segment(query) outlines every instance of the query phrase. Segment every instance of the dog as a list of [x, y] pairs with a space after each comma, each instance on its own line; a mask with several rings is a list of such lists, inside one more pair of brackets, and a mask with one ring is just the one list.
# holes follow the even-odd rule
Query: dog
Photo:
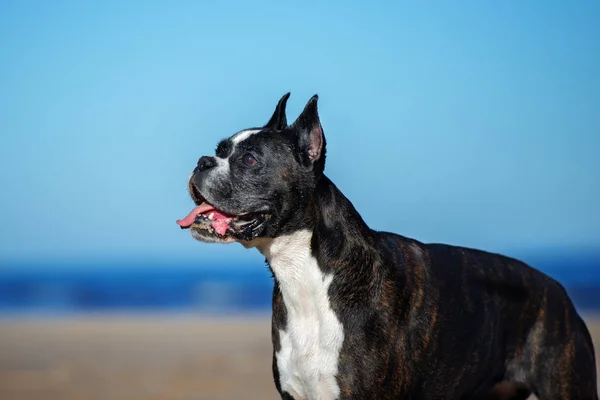
[[248, 248], [256, 248], [264, 255], [274, 278], [272, 305], [273, 377], [281, 399], [308, 400], [359, 399], [525, 399], [532, 393], [542, 400], [567, 399], [598, 400], [594, 348], [589, 332], [563, 287], [557, 281], [516, 259], [468, 248], [439, 244], [426, 244], [403, 236], [370, 229], [353, 205], [324, 173], [326, 142], [317, 109], [318, 95], [311, 98], [295, 122], [288, 126], [285, 113], [289, 92], [282, 97], [267, 125], [244, 130], [218, 143], [215, 156], [201, 156], [187, 184], [196, 207], [178, 223], [200, 241], [216, 243], [238, 242]]

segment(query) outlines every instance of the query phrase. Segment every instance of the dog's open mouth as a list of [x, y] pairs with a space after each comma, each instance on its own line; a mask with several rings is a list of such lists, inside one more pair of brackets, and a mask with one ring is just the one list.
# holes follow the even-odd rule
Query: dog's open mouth
[[234, 239], [251, 240], [254, 236], [254, 231], [263, 224], [267, 218], [266, 214], [260, 213], [246, 213], [238, 215], [227, 214], [210, 204], [194, 190], [193, 196], [197, 206], [190, 211], [187, 216], [175, 222], [183, 229], [191, 228], [206, 235], [211, 235], [223, 239], [227, 238]]
[[202, 204], [194, 208], [187, 216], [180, 220], [177, 220], [177, 224], [183, 229], [193, 227], [191, 226], [207, 229], [211, 229], [218, 234], [222, 236], [226, 236], [227, 230], [231, 228], [230, 224], [236, 217], [225, 213], [216, 209], [216, 208], [204, 201]]

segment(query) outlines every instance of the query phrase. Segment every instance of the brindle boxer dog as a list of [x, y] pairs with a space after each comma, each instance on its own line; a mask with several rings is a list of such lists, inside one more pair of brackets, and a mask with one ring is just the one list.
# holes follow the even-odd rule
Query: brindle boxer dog
[[317, 96], [312, 97], [296, 121], [288, 126], [284, 110], [289, 93], [280, 100], [270, 121], [263, 127], [244, 130], [217, 144], [216, 156], [201, 156], [189, 181], [189, 191], [197, 206], [178, 225], [191, 230], [192, 236], [200, 241], [222, 243], [239, 242], [247, 247], [256, 247], [266, 258], [274, 277], [272, 329], [274, 380], [282, 399], [473, 399], [526, 398], [531, 392], [542, 400], [575, 399], [597, 400], [595, 355], [590, 334], [560, 283], [518, 260], [478, 250], [439, 244], [427, 244], [395, 234], [373, 230], [365, 223], [352, 204], [324, 174], [326, 142], [317, 111]]

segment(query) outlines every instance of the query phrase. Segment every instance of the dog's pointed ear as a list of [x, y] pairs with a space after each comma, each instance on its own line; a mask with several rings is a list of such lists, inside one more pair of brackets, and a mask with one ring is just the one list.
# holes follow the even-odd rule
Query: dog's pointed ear
[[299, 144], [306, 164], [312, 164], [315, 172], [319, 173], [323, 171], [324, 167], [326, 142], [317, 109], [318, 95], [314, 95], [308, 102], [300, 115], [291, 127], [297, 132]]
[[288, 92], [280, 99], [272, 116], [268, 123], [263, 128], [270, 128], [276, 130], [282, 130], [287, 127], [286, 109], [286, 105], [287, 101], [291, 94]]

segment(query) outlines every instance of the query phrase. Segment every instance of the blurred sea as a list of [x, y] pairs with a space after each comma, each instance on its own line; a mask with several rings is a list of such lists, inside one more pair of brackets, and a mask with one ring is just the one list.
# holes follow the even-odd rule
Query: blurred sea
[[[67, 314], [117, 312], [150, 312], [163, 311], [187, 313], [192, 312], [212, 313], [220, 315], [258, 313], [270, 312], [272, 281], [268, 268], [260, 264], [253, 266], [222, 263], [209, 267], [193, 268], [193, 262], [107, 262], [68, 262], [51, 264], [30, 262], [0, 262], [0, 317], [27, 316], [54, 316]], [[563, 284], [581, 311], [600, 311], [600, 253], [585, 253], [553, 255], [545, 252], [532, 256], [519, 258], [553, 277]]]

